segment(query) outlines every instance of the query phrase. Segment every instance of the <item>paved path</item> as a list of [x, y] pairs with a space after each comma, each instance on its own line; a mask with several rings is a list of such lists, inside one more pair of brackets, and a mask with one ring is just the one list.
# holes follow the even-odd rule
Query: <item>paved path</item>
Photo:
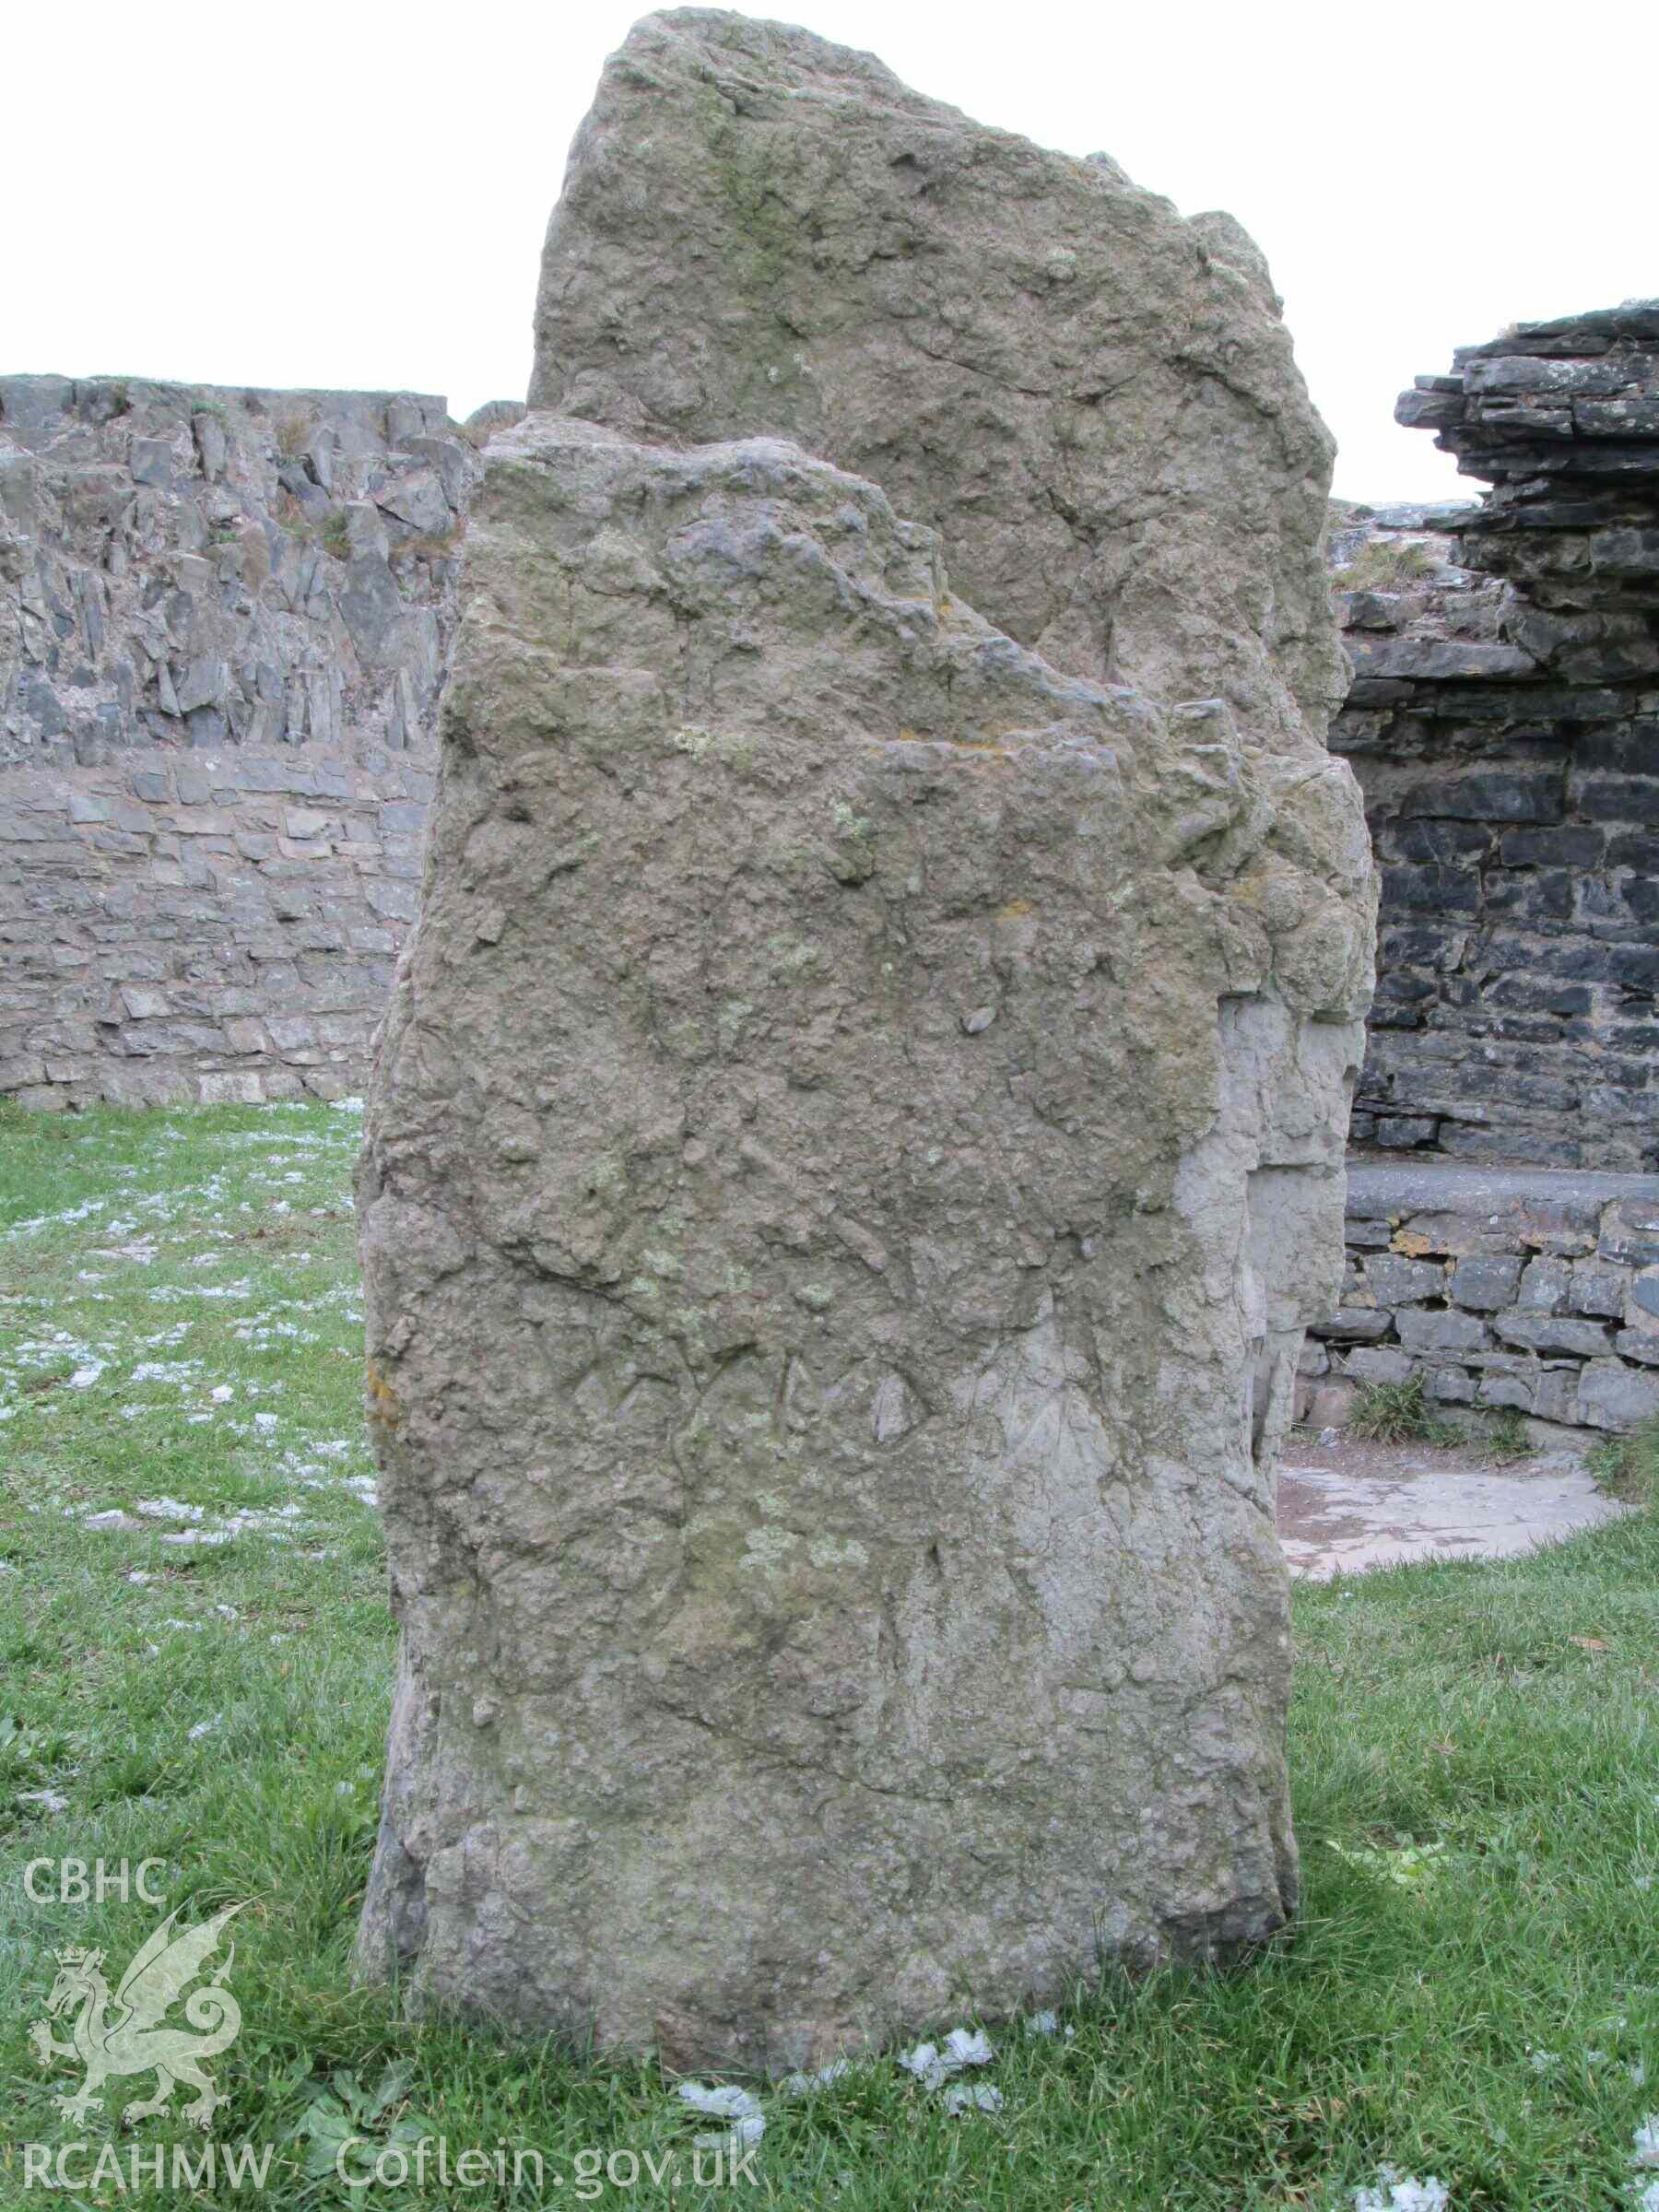
[[1631, 1510], [1599, 1490], [1582, 1460], [1559, 1453], [1505, 1466], [1484, 1465], [1471, 1453], [1341, 1441], [1322, 1448], [1296, 1442], [1279, 1470], [1278, 1526], [1291, 1574], [1326, 1580], [1331, 1574], [1439, 1557], [1503, 1557], [1606, 1523]]

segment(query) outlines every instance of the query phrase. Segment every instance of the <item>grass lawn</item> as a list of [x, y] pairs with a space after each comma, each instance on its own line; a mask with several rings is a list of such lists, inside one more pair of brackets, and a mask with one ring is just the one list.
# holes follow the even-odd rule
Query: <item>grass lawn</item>
[[[692, 2178], [692, 2137], [711, 2127], [653, 2067], [516, 2045], [460, 2023], [409, 2024], [349, 1983], [347, 1953], [371, 1845], [393, 1651], [359, 1394], [360, 1330], [348, 1189], [358, 1116], [320, 1106], [0, 1118], [0, 2205], [472, 2206], [571, 2202], [799, 2205], [1216, 2212], [1636, 2208], [1659, 2174], [1631, 2163], [1637, 2131], [1659, 2107], [1659, 1517], [1650, 1512], [1525, 1562], [1406, 1569], [1297, 1593], [1298, 1687], [1290, 1731], [1307, 1907], [1292, 1935], [1247, 1971], [1089, 1985], [1048, 2033], [992, 2026], [994, 2059], [959, 2079], [1001, 2092], [1001, 2109], [961, 2113], [887, 2056], [805, 2094], [762, 2093], [765, 2130], [743, 2180], [716, 2191]], [[216, 2060], [218, 2143], [276, 2144], [263, 2188], [129, 2186], [131, 2146], [201, 2142], [175, 2119], [119, 2135], [120, 2175], [88, 2182], [110, 2109], [76, 2128], [52, 2103], [81, 2077], [29, 2043], [65, 1945], [102, 1947], [112, 1984], [162, 1914], [138, 1899], [34, 1903], [22, 1879], [29, 1861], [164, 1861], [152, 1884], [192, 1922], [231, 1904], [241, 2037]], [[345, 2187], [332, 2175], [331, 2129], [381, 2147], [441, 2134], [451, 2149], [538, 2149], [544, 2183]], [[26, 2186], [25, 2144], [83, 2141], [63, 2193]], [[111, 2081], [112, 2110], [155, 2083]]]

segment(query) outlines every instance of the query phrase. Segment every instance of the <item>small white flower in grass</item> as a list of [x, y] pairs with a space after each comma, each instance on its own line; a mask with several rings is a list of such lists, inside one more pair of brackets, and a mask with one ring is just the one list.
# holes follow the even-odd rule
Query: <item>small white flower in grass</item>
[[937, 2088], [957, 2073], [971, 2065], [990, 2065], [995, 2053], [983, 2032], [959, 2028], [948, 2033], [943, 2050], [930, 2042], [920, 2043], [908, 2053], [900, 2054], [898, 2063], [915, 2076], [926, 2088]]
[[731, 2154], [739, 2153], [750, 2145], [759, 2141], [764, 2134], [765, 2119], [759, 2112], [740, 2118], [730, 2129], [723, 2133], [712, 2131], [700, 2132], [692, 2140], [698, 2148], [720, 2150]]
[[758, 2114], [761, 2110], [759, 2099], [751, 2091], [736, 2086], [706, 2086], [694, 2081], [684, 2081], [677, 2085], [676, 2094], [693, 2110], [710, 2116], [735, 2120]]
[[1420, 2181], [1392, 2165], [1380, 2166], [1374, 2185], [1356, 2189], [1353, 2194], [1354, 2212], [1445, 2212], [1450, 2201], [1450, 2186], [1432, 2175]]
[[699, 2147], [740, 2149], [761, 2139], [766, 2124], [759, 2100], [753, 2092], [735, 2086], [707, 2087], [695, 2081], [677, 2084], [677, 2094], [691, 2110], [733, 2123], [727, 2132], [700, 2134], [693, 2139]]
[[944, 2094], [944, 2108], [948, 2114], [956, 2116], [972, 2109], [993, 2112], [1002, 2111], [1005, 2101], [1002, 2092], [992, 2085], [956, 2083], [946, 2088]]
[[959, 2028], [951, 2031], [946, 2041], [944, 2055], [953, 2067], [990, 2064], [995, 2054], [983, 2031], [971, 2031]]
[[800, 2096], [831, 2086], [853, 2071], [851, 2061], [841, 2056], [816, 2072], [795, 2072], [785, 2077], [780, 2085], [781, 2093], [786, 2096]]

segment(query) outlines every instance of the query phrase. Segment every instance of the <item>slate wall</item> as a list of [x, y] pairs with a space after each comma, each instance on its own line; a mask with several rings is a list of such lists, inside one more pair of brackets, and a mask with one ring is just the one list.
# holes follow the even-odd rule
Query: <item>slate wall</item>
[[1493, 483], [1484, 500], [1460, 509], [1349, 511], [1332, 535], [1332, 553], [1354, 681], [1330, 743], [1351, 760], [1364, 790], [1383, 880], [1379, 986], [1353, 1128], [1357, 1146], [1458, 1159], [1638, 1170], [1659, 1166], [1659, 305], [1651, 302], [1521, 329], [1459, 354], [1453, 375], [1425, 378], [1400, 402], [1400, 419], [1435, 429], [1465, 471]]

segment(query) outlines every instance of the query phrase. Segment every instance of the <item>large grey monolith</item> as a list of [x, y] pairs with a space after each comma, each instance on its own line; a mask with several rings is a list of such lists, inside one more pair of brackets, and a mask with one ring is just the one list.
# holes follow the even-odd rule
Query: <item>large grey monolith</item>
[[[877, 65], [792, 30], [696, 12], [649, 19], [609, 66], [549, 237], [535, 412], [492, 441], [471, 522], [426, 897], [381, 1043], [360, 1185], [373, 1406], [403, 1644], [382, 1827], [359, 1943], [362, 1967], [434, 1998], [700, 2065], [799, 2065], [968, 2004], [992, 2015], [1055, 1998], [1099, 1960], [1224, 1956], [1281, 1925], [1297, 1892], [1283, 1747], [1288, 1653], [1271, 1465], [1303, 1323], [1332, 1296], [1341, 1254], [1342, 1138], [1371, 966], [1371, 866], [1353, 782], [1319, 744], [1332, 632], [1312, 582], [1326, 451], [1246, 243], [1182, 221], [1106, 167], [1046, 154], [908, 94]], [[880, 154], [924, 179], [930, 280], [1055, 379], [1099, 351], [1088, 318], [1128, 287], [1143, 293], [1128, 335], [1161, 428], [1109, 427], [1124, 388], [1095, 360], [1104, 462], [1068, 477], [1081, 538], [1058, 537], [1041, 476], [1074, 465], [1056, 415], [1009, 397], [998, 512], [980, 530], [964, 488], [977, 418], [945, 469], [935, 423], [959, 371], [868, 312]], [[830, 333], [841, 410], [778, 418], [755, 327], [732, 302], [758, 224], [806, 357]], [[1119, 496], [1159, 584], [1117, 592], [1104, 503]], [[891, 415], [886, 440], [858, 429], [854, 384]], [[629, 382], [696, 391], [680, 417]], [[645, 299], [628, 274], [649, 253], [662, 281]]]

